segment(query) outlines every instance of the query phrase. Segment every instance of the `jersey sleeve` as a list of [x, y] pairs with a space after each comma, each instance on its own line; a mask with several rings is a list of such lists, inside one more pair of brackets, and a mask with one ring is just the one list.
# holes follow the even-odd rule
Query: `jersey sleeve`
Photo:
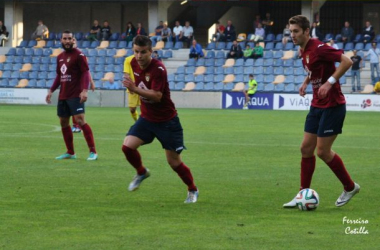
[[78, 62], [81, 72], [84, 72], [89, 71], [89, 68], [86, 56], [82, 53], [79, 53], [81, 54], [78, 54]]
[[167, 76], [166, 69], [162, 66], [158, 64], [156, 67], [156, 68], [152, 73], [152, 78], [151, 89], [156, 91], [163, 92], [165, 87], [167, 83]]
[[324, 44], [319, 46], [317, 49], [317, 53], [318, 57], [321, 61], [327, 61], [332, 62], [330, 61], [336, 62], [340, 62], [341, 60], [341, 55], [345, 52], [342, 50], [338, 50], [332, 47], [327, 45], [328, 44]]

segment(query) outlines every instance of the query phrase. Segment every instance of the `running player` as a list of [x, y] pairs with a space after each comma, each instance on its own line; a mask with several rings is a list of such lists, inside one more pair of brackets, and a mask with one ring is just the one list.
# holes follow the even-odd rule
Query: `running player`
[[58, 100], [57, 111], [60, 121], [63, 137], [66, 145], [67, 151], [66, 153], [55, 158], [59, 160], [66, 159], [76, 159], [73, 142], [73, 135], [70, 126], [70, 116], [74, 116], [77, 123], [78, 123], [82, 130], [90, 151], [90, 154], [87, 160], [96, 160], [98, 157], [96, 150], [92, 131], [90, 127], [86, 122], [84, 112], [85, 112], [84, 103], [87, 99], [87, 93], [89, 82], [89, 69], [86, 57], [82, 52], [75, 48], [73, 48], [73, 33], [67, 30], [62, 33], [61, 43], [64, 50], [57, 58], [57, 75], [55, 80], [46, 97], [46, 102], [51, 104], [51, 97], [53, 92], [60, 86], [60, 91]]
[[245, 99], [245, 103], [243, 107], [243, 109], [248, 109], [248, 103], [250, 102], [250, 98], [253, 97], [256, 92], [257, 88], [257, 82], [254, 78], [253, 74], [249, 74], [248, 90], [244, 90]]
[[[128, 98], [128, 106], [130, 110], [131, 115], [135, 122], [138, 118], [138, 114], [137, 107], [141, 105], [140, 100], [140, 96], [137, 94], [132, 92], [128, 89], [127, 88]], [[133, 72], [130, 61], [134, 58], [134, 55], [130, 55], [132, 56], [127, 57], [124, 62], [124, 74], [128, 74], [129, 76], [132, 80], [133, 81], [135, 80]]]
[[123, 83], [130, 91], [139, 95], [141, 100], [141, 115], [134, 125], [130, 129], [124, 141], [122, 148], [127, 160], [136, 169], [137, 174], [129, 185], [129, 191], [133, 191], [139, 188], [142, 181], [150, 176], [149, 170], [144, 167], [142, 163], [141, 157], [137, 149], [142, 145], [151, 143], [157, 137], [165, 151], [167, 161], [172, 168], [179, 176], [188, 187], [188, 194], [185, 203], [196, 203], [198, 196], [198, 190], [194, 183], [190, 169], [182, 162], [180, 155], [181, 151], [185, 148], [183, 142], [183, 130], [181, 125], [174, 105], [170, 97], [170, 93], [167, 78], [167, 72], [165, 67], [160, 61], [151, 58], [152, 52], [152, 42], [148, 37], [139, 35], [134, 38], [133, 43], [134, 57], [130, 62], [131, 67], [134, 75], [135, 81], [130, 78], [128, 74], [124, 74], [124, 79]]
[[[289, 19], [291, 37], [295, 45], [299, 45], [301, 49], [303, 65], [308, 74], [299, 90], [299, 95], [304, 96], [308, 84], [312, 84], [313, 90], [313, 98], [309, 113], [306, 118], [304, 132], [304, 136], [301, 148], [302, 159], [301, 160], [301, 189], [309, 188], [310, 186], [316, 162], [314, 154], [316, 148], [318, 157], [326, 163], [343, 185], [344, 191], [338, 198], [335, 205], [339, 207], [345, 205], [353, 196], [359, 192], [360, 188], [358, 184], [353, 182], [342, 161], [338, 154], [332, 151], [332, 146], [338, 134], [341, 134], [346, 112], [345, 98], [341, 91], [339, 80], [351, 66], [352, 62], [348, 57], [344, 55], [342, 50], [337, 50], [318, 40], [310, 38], [310, 25], [309, 20], [304, 16], [298, 15]], [[296, 202], [294, 198], [291, 202], [282, 205], [286, 208], [296, 207]], [[335, 68], [335, 62], [340, 62], [339, 68]]]

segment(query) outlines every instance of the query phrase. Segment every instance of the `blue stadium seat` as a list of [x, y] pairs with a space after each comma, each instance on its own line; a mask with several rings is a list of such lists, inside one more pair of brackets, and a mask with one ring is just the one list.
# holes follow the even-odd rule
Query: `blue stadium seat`
[[339, 82], [342, 86], [342, 84], [346, 84], [346, 76], [344, 75], [339, 79]]
[[60, 41], [56, 41], [54, 45], [54, 48], [61, 48], [62, 46], [61, 42]]
[[212, 82], [207, 82], [204, 86], [203, 90], [204, 89], [206, 91], [210, 91], [214, 89], [214, 83]]
[[31, 48], [37, 45], [37, 41], [35, 40], [30, 40], [28, 43], [27, 47], [30, 48]]
[[215, 64], [213, 64], [217, 67], [223, 66], [225, 62], [225, 59], [224, 58], [220, 58], [215, 60]]
[[166, 50], [171, 50], [175, 47], [174, 46], [173, 42], [169, 41], [165, 43], [165, 45], [163, 49]]
[[224, 50], [226, 46], [226, 43], [224, 42], [218, 42], [216, 45], [215, 51], [216, 50]]
[[47, 79], [52, 80], [54, 80], [56, 77], [56, 72], [52, 72], [54, 71], [50, 72], [49, 71], [47, 78]]
[[264, 72], [264, 67], [262, 66], [257, 66], [259, 67], [254, 67], [253, 69], [253, 73], [254, 75], [263, 74]]
[[2, 63], [0, 63], [0, 70], [3, 70], [4, 64]]
[[294, 75], [299, 76], [297, 75], [301, 75], [305, 76], [306, 74], [305, 70], [303, 69], [305, 68], [299, 67], [295, 68], [294, 69]]
[[104, 65], [106, 60], [106, 57], [96, 57], [96, 64]]
[[195, 80], [194, 75], [192, 74], [186, 74], [185, 77], [185, 82], [194, 82]]
[[295, 79], [294, 80], [294, 75], [286, 75], [284, 83], [287, 84], [294, 83]]
[[95, 64], [96, 62], [96, 57], [89, 57], [87, 58], [88, 64]]
[[244, 75], [242, 74], [238, 74], [240, 75], [235, 75], [234, 83], [243, 82], [244, 82]]
[[176, 50], [184, 48], [183, 47], [183, 42], [176, 42], [174, 48], [172, 49]]
[[20, 72], [20, 79], [29, 79], [29, 72], [25, 71], [27, 72]]
[[39, 48], [33, 50], [33, 55], [36, 56], [42, 56], [43, 54], [43, 49]]
[[61, 32], [57, 32], [59, 33], [56, 33], [56, 38], [55, 39], [56, 41], [60, 41], [62, 37], [62, 33]]
[[46, 86], [46, 80], [44, 79], [38, 79], [36, 83], [36, 87], [41, 88], [45, 88]]
[[111, 42], [115, 41], [118, 41], [120, 34], [121, 33], [116, 32], [114, 33], [112, 33], [109, 39], [109, 41], [113, 41]]
[[264, 51], [265, 50], [273, 50], [274, 48], [274, 43], [272, 42], [267, 42], [265, 45]]
[[133, 55], [134, 53], [132, 49], [128, 49], [127, 52], [126, 57]]
[[6, 56], [13, 56], [17, 54], [17, 49], [15, 48], [10, 48], [8, 52], [7, 51]]
[[273, 64], [273, 59], [265, 59], [263, 65], [267, 67], [274, 65]]
[[99, 80], [103, 78], [104, 74], [103, 72], [94, 72], [96, 73], [92, 74], [93, 79], [95, 80]]
[[333, 40], [334, 35], [332, 33], [328, 33], [324, 36], [326, 37], [322, 40], [325, 42], [329, 42], [332, 38]]
[[[233, 42], [229, 41], [231, 42], [227, 42], [225, 48], [225, 50], [230, 50], [233, 44]], [[241, 47], [243, 49], [246, 47], [241, 45], [243, 44], [238, 43]]]
[[282, 67], [283, 65], [283, 60], [281, 59], [274, 59], [273, 64], [273, 66], [278, 67]]
[[24, 48], [20, 48], [14, 49], [13, 47], [14, 51], [15, 49], [16, 51], [14, 55], [19, 56], [24, 56], [25, 53], [25, 49]]
[[216, 48], [216, 44], [214, 42], [210, 42], [212, 43], [207, 44], [206, 50], [214, 50]]
[[103, 82], [100, 80], [96, 80], [95, 83], [95, 88], [98, 89], [103, 89]]
[[205, 66], [207, 67], [214, 66], [214, 64], [215, 60], [212, 58], [208, 58], [210, 59], [206, 59], [205, 62]]
[[55, 40], [48, 40], [46, 43], [45, 49], [46, 48], [53, 48], [55, 45]]
[[170, 81], [169, 84], [169, 89], [172, 90], [173, 90], [175, 86], [175, 82], [174, 81]]
[[211, 83], [209, 82], [213, 83], [214, 81], [214, 75], [212, 74], [208, 74], [210, 75], [206, 75], [204, 78], [204, 82], [207, 83]]
[[305, 76], [296, 76], [294, 80], [294, 83], [297, 84], [302, 84], [304, 82], [305, 78]]
[[13, 66], [13, 64], [11, 63], [4, 63], [3, 66], [3, 70], [10, 71], [12, 70]]
[[296, 67], [303, 67], [302, 60], [300, 59], [296, 59], [298, 60], [294, 60], [294, 62], [293, 66]]
[[264, 92], [273, 92], [275, 88], [275, 85], [271, 83], [267, 83], [269, 84], [265, 84], [264, 87]]
[[[111, 56], [112, 57], [106, 57], [105, 62], [107, 64], [114, 64], [115, 62], [115, 58]], [[116, 65], [118, 65], [117, 63]]]
[[6, 57], [6, 61], [4, 62], [9, 63], [13, 63], [14, 61], [15, 56], [11, 56], [13, 55], [9, 56]]
[[224, 60], [225, 56], [225, 55], [223, 51], [217, 51], [215, 58], [218, 59], [223, 58]]
[[129, 41], [127, 44], [127, 47], [125, 48], [132, 49], [133, 45], [133, 41]]
[[254, 68], [252, 67], [244, 67], [244, 74], [248, 75], [249, 74], [254, 74]]
[[274, 70], [272, 66], [267, 66], [269, 67], [264, 67], [264, 74], [267, 75], [273, 75], [274, 74]]
[[57, 65], [49, 64], [48, 67], [48, 71], [51, 72], [55, 72], [56, 70]]
[[206, 67], [206, 70], [205, 75], [214, 74], [214, 67], [212, 66], [208, 66], [210, 67]]
[[185, 72], [185, 67], [183, 66], [181, 66], [177, 68], [176, 74], [184, 74]]
[[186, 64], [184, 65], [187, 66], [195, 66], [196, 62], [195, 58], [192, 58], [188, 59]]
[[[106, 64], [104, 70], [107, 72], [112, 72], [116, 71], [114, 65], [112, 64], [108, 64], [107, 66]], [[121, 72], [123, 71], [119, 71], [117, 72]], [[119, 67], [120, 69], [122, 68], [120, 67]]]
[[167, 80], [170, 82], [175, 80], [175, 75], [173, 74], [168, 74], [168, 76]]
[[313, 93], [312, 84], [308, 84], [307, 88], [306, 89], [306, 93]]
[[353, 42], [356, 43], [362, 42], [363, 38], [362, 34], [357, 34], [354, 39]]
[[205, 59], [215, 58], [215, 52], [213, 51], [208, 51], [205, 57]]
[[236, 59], [235, 62], [234, 67], [237, 67], [244, 66], [244, 59], [240, 58], [238, 59]]
[[28, 85], [25, 87], [29, 88], [33, 88], [37, 86], [37, 84], [36, 86], [37, 82], [36, 79], [29, 79], [28, 81]]
[[103, 74], [104, 70], [104, 65], [96, 65], [94, 69], [95, 72], [102, 72]]
[[254, 66], [257, 67], [265, 65], [264, 64], [264, 60], [262, 58], [258, 58], [260, 59], [255, 60]]
[[46, 80], [48, 75], [48, 71], [40, 71], [39, 73], [38, 71], [37, 79], [42, 79]]
[[90, 48], [91, 42], [87, 40], [84, 40], [82, 43], [82, 47], [80, 48]]
[[224, 72], [225, 76], [227, 74], [233, 74], [234, 72], [234, 67], [228, 67], [224, 68]]
[[98, 52], [98, 56], [105, 57], [107, 56], [107, 50], [105, 49], [99, 49]]
[[268, 34], [267, 34], [264, 40], [266, 43], [271, 42], [273, 42], [275, 39], [275, 35], [271, 33], [270, 33]]
[[8, 86], [13, 87], [14, 87], [18, 84], [19, 80], [18, 78], [12, 78], [14, 79], [10, 79], [8, 83]]
[[28, 56], [33, 56], [34, 52], [32, 48], [27, 48], [24, 50], [24, 54]]
[[175, 77], [175, 82], [183, 82], [185, 79], [185, 74], [177, 74]]
[[9, 70], [5, 70], [1, 73], [3, 73], [2, 76], [2, 78], [10, 78], [11, 77], [11, 73], [13, 73]]
[[[29, 78], [32, 79], [37, 79], [38, 77], [38, 71], [30, 71], [29, 74]], [[37, 66], [39, 66], [38, 64]]]
[[199, 91], [203, 90], [204, 88], [204, 83], [202, 82], [198, 82], [198, 84], [197, 82], [194, 90]]
[[216, 66], [218, 67], [214, 67], [214, 74], [217, 75], [219, 74], [222, 75], [224, 74], [224, 68], [221, 66]]
[[171, 50], [168, 50], [164, 51], [162, 58], [165, 59], [172, 58], [173, 56], [173, 52]]
[[23, 56], [15, 56], [14, 59], [14, 63], [22, 63], [23, 61]]
[[15, 72], [15, 70], [19, 71], [22, 67], [22, 63], [15, 63], [17, 64], [13, 64], [12, 70], [14, 70]]
[[52, 41], [56, 39], [56, 33], [52, 32], [49, 32], [49, 35], [47, 40], [50, 41]]
[[272, 83], [274, 80], [274, 76], [272, 75], [265, 75], [264, 78], [264, 83]]
[[284, 34], [280, 33], [276, 35], [274, 42], [278, 42], [276, 43], [282, 42], [283, 35]]
[[40, 59], [40, 63], [43, 64], [51, 64], [49, 63], [56, 65], [56, 62], [57, 58], [55, 57], [32, 57], [33, 63], [34, 63], [36, 59], [36, 62], [38, 58]]
[[175, 84], [175, 88], [173, 89], [177, 90], [181, 90], [185, 87], [185, 83], [183, 82], [178, 82]]
[[26, 48], [28, 45], [28, 40], [22, 40], [19, 46], [16, 47], [18, 48]]
[[364, 48], [364, 44], [360, 42], [356, 43], [356, 44], [354, 49], [358, 51], [365, 49]]
[[19, 79], [20, 78], [20, 74], [19, 70], [15, 70], [17, 71], [12, 71], [10, 78], [13, 79]]
[[118, 42], [116, 41], [111, 41], [109, 45], [108, 49], [116, 49], [118, 44]]
[[214, 84], [214, 90], [218, 91], [222, 91], [224, 87], [224, 83], [222, 82], [218, 82]]
[[286, 84], [285, 87], [284, 92], [290, 93], [295, 92], [295, 84], [293, 83], [288, 83], [290, 84]]
[[94, 57], [98, 56], [98, 51], [95, 49], [88, 49], [88, 52], [87, 57]]
[[293, 67], [293, 59], [288, 59], [283, 61], [283, 66], [286, 67]]
[[293, 42], [288, 42], [288, 44], [287, 42], [284, 48], [282, 49], [286, 51], [289, 50], [293, 50], [294, 49], [294, 45]]
[[274, 67], [274, 75], [283, 75], [284, 73], [284, 68], [280, 66], [281, 67]]
[[342, 35], [340, 34], [336, 34], [334, 40], [335, 42], [339, 42], [342, 41]]
[[200, 66], [204, 66], [205, 64], [205, 59], [203, 58], [199, 58], [196, 62], [196, 66], [199, 67]]
[[293, 67], [284, 67], [284, 75], [286, 76], [290, 75], [294, 75]]
[[277, 42], [274, 48], [274, 50], [278, 51], [279, 50], [283, 50], [284, 46], [282, 42]]
[[100, 44], [100, 42], [98, 41], [92, 41], [90, 45], [90, 48], [96, 49]]
[[244, 72], [244, 67], [242, 66], [237, 66], [239, 67], [234, 67], [234, 74], [237, 75], [245, 73]]
[[234, 83], [226, 83], [225, 85], [224, 83], [223, 90], [227, 91], [231, 91], [234, 87]]
[[119, 41], [117, 48], [120, 49], [125, 49], [127, 46], [127, 42], [125, 41]]
[[4, 79], [0, 79], [0, 87], [4, 87], [8, 86], [9, 82], [7, 78], [2, 78]]
[[44, 48], [46, 49], [43, 49], [43, 56], [47, 57], [51, 55], [52, 53], [52, 49], [48, 48]]
[[353, 50], [354, 48], [354, 44], [351, 42], [347, 42], [344, 47], [345, 52], [346, 51]]
[[244, 63], [244, 66], [247, 67], [253, 67], [254, 65], [254, 60], [250, 58], [251, 59], [247, 59]]
[[204, 75], [196, 75], [194, 79], [195, 84], [196, 83], [199, 83], [204, 81]]
[[109, 57], [113, 57], [115, 54], [116, 56], [117, 50], [113, 48], [114, 49], [106, 49], [106, 56]]
[[272, 59], [273, 57], [273, 52], [271, 51], [265, 51], [263, 57], [263, 59]]
[[195, 66], [191, 66], [189, 67], [185, 67], [185, 74], [193, 74], [195, 71]]
[[263, 83], [259, 82], [258, 81], [257, 92], [263, 92], [264, 91], [264, 87], [265, 85]]
[[282, 83], [277, 84], [275, 85], [274, 90], [276, 92], [283, 92], [285, 89], [285, 85]]

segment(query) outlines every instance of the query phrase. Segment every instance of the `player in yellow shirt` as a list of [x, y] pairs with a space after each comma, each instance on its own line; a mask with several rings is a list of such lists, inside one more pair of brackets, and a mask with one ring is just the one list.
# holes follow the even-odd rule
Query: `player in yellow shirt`
[[249, 75], [248, 90], [247, 90], [244, 91], [245, 97], [245, 101], [246, 99], [243, 109], [248, 109], [248, 104], [250, 101], [250, 97], [251, 97], [256, 93], [257, 89], [257, 83], [252, 74]]
[[[137, 120], [139, 115], [138, 116], [137, 106], [140, 106], [140, 98], [138, 94], [130, 92], [127, 88], [128, 98], [128, 106], [130, 110], [132, 118], [133, 118], [135, 122]], [[135, 81], [135, 79], [133, 71], [130, 63], [134, 57], [134, 55], [130, 55], [132, 56], [127, 57], [124, 62], [124, 74], [128, 74], [132, 81]]]

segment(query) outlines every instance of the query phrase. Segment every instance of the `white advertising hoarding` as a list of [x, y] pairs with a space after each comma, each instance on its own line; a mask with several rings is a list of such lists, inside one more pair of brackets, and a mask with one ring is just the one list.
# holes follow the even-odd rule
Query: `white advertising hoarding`
[[46, 104], [45, 100], [47, 93], [47, 89], [29, 89], [9, 88], [0, 88], [0, 103], [7, 104]]

